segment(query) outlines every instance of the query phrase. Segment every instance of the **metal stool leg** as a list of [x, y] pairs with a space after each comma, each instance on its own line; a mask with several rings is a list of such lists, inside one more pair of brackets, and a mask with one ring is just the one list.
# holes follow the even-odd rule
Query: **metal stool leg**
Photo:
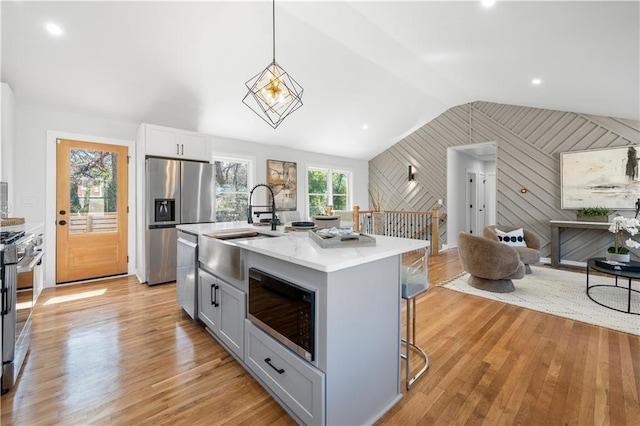
[[[409, 390], [411, 385], [426, 371], [429, 365], [429, 360], [425, 351], [415, 344], [415, 328], [416, 306], [415, 297], [410, 298], [406, 298], [406, 339], [402, 339], [406, 349], [405, 353], [401, 353], [401, 358], [406, 360], [405, 370], [406, 372], [405, 377], [406, 389]], [[412, 347], [420, 353], [424, 359], [424, 366], [412, 377], [410, 377], [410, 355]]]

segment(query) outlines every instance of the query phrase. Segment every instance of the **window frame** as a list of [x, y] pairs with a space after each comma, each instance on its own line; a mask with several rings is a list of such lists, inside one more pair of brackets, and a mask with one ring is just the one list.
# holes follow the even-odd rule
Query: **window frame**
[[306, 181], [305, 202], [308, 217], [311, 217], [309, 198], [309, 171], [321, 171], [327, 173], [327, 191], [326, 195], [327, 199], [327, 206], [331, 200], [331, 205], [333, 205], [333, 180], [332, 175], [338, 173], [347, 175], [347, 195], [346, 193], [347, 203], [346, 210], [353, 210], [353, 171], [347, 168], [321, 165], [307, 165], [305, 176]]
[[[254, 185], [255, 167], [256, 160], [255, 157], [249, 156], [243, 156], [235, 154], [214, 153], [211, 158], [211, 164], [215, 166], [215, 162], [224, 162], [247, 163], [247, 202], [248, 204], [250, 192]], [[213, 199], [216, 200], [217, 196], [216, 186], [214, 183], [213, 192]], [[214, 201], [214, 217], [217, 217], [217, 203]], [[227, 222], [219, 222], [223, 224]]]

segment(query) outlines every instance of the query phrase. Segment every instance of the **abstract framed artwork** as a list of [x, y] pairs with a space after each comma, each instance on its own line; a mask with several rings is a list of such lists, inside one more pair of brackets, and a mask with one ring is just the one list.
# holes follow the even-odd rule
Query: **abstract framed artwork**
[[634, 209], [635, 204], [640, 195], [639, 163], [640, 157], [640, 145], [636, 145], [583, 151], [564, 152], [560, 154], [561, 178], [561, 209], [573, 209], [585, 207], [604, 207], [614, 210], [621, 210]]
[[[295, 162], [291, 162], [275, 160], [267, 160], [267, 184], [273, 191], [275, 199], [276, 209], [280, 211], [293, 211], [297, 210], [297, 166]], [[269, 196], [269, 202], [271, 201]]]

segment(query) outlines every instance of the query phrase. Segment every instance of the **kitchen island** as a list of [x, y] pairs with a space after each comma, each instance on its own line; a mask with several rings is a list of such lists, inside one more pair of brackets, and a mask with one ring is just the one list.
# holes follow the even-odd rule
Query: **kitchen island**
[[[322, 248], [309, 238], [306, 232], [284, 233], [284, 226], [274, 232], [267, 228], [237, 222], [233, 224], [181, 225], [179, 229], [207, 238], [205, 234], [249, 229], [280, 237], [239, 241], [235, 244], [242, 249], [244, 278], [230, 283], [200, 262], [199, 282], [201, 319], [216, 337], [297, 421], [306, 424], [371, 424], [391, 408], [402, 396], [400, 389], [401, 290], [400, 285], [402, 253], [427, 247], [428, 241], [376, 236], [376, 247]], [[294, 285], [314, 295], [313, 309], [312, 350], [303, 356], [286, 346], [251, 318], [248, 294], [250, 277], [257, 272]]]

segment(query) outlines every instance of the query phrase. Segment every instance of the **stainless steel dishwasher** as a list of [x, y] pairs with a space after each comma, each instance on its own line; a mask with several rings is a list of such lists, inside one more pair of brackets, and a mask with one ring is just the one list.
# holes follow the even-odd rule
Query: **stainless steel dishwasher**
[[195, 320], [198, 316], [197, 284], [198, 236], [179, 230], [177, 231], [177, 259], [176, 282], [176, 297], [178, 302], [189, 316]]

